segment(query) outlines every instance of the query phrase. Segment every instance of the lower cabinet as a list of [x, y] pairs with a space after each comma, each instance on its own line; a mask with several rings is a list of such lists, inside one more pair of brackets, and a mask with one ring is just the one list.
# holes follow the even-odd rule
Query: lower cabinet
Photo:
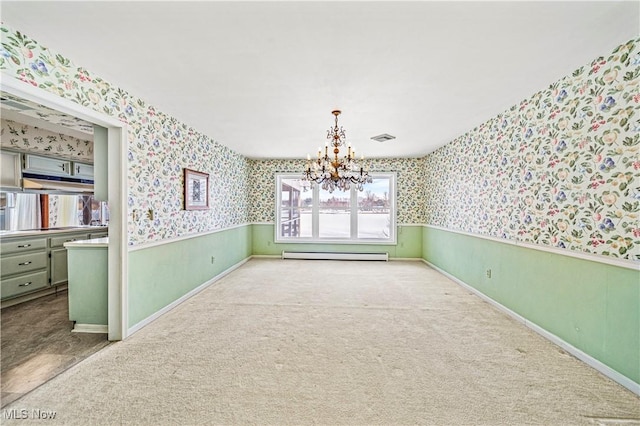
[[47, 270], [31, 273], [29, 273], [6, 279], [3, 279], [1, 285], [2, 299], [10, 298], [25, 293], [43, 289], [49, 287]]
[[67, 249], [63, 247], [65, 243], [75, 241], [89, 239], [89, 234], [72, 234], [70, 235], [62, 235], [54, 237], [50, 237], [50, 252], [49, 256], [50, 260], [50, 284], [54, 286], [68, 283]]
[[51, 249], [50, 254], [51, 285], [56, 285], [65, 284], [68, 279], [67, 254], [67, 250], [64, 248], [57, 249]]
[[89, 238], [88, 232], [56, 233], [48, 236], [34, 237], [33, 235], [25, 237], [11, 237], [3, 238], [0, 247], [0, 273], [1, 279], [0, 296], [3, 301], [52, 287], [66, 284], [68, 280], [67, 249], [63, 247], [66, 242], [82, 240]]
[[3, 300], [49, 287], [48, 264], [48, 253], [47, 238], [41, 237], [37, 239], [32, 236], [27, 238], [3, 239], [1, 245], [0, 271], [1, 275], [1, 296]]

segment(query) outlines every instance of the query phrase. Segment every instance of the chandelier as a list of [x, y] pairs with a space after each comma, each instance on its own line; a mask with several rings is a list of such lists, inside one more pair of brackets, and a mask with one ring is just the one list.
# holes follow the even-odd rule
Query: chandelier
[[[307, 166], [302, 178], [303, 181], [309, 182], [321, 185], [323, 190], [327, 190], [331, 193], [337, 188], [343, 191], [348, 191], [353, 183], [359, 191], [362, 191], [365, 183], [371, 183], [373, 179], [369, 176], [368, 169], [363, 167], [364, 159], [361, 155], [360, 164], [356, 161], [355, 151], [349, 143], [347, 146], [347, 154], [341, 157], [339, 147], [345, 147], [345, 133], [343, 128], [338, 126], [338, 117], [341, 113], [340, 109], [331, 112], [335, 117], [335, 125], [327, 131], [327, 137], [328, 141], [325, 143], [324, 154], [323, 156], [321, 148], [318, 148], [317, 160], [312, 161], [310, 155], [307, 155]], [[329, 146], [333, 147], [332, 153], [334, 155], [330, 157]]]

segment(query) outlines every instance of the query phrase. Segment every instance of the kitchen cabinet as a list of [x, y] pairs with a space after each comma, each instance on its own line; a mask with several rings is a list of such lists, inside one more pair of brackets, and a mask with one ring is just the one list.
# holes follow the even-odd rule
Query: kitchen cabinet
[[3, 256], [0, 262], [1, 264], [2, 276], [20, 274], [25, 272], [29, 272], [34, 270], [46, 268], [47, 262], [47, 255], [46, 250], [39, 250], [34, 252], [17, 254], [9, 256]]
[[67, 254], [67, 250], [64, 248], [57, 249], [50, 250], [50, 261], [51, 281], [51, 285], [60, 285], [66, 283], [68, 279]]
[[48, 175], [53, 176], [59, 176], [63, 177], [70, 176], [72, 172], [71, 161], [54, 158], [37, 156], [38, 155], [25, 154], [25, 158], [23, 172]]
[[90, 164], [87, 164], [75, 162], [73, 164], [73, 174], [76, 178], [92, 180], [94, 179], [94, 166]]
[[1, 254], [0, 258], [1, 284], [1, 296], [3, 300], [24, 294], [47, 288], [49, 284], [48, 277], [48, 263], [47, 238], [21, 238], [8, 241], [3, 240], [0, 246]]
[[46, 249], [47, 245], [47, 241], [46, 238], [37, 238], [29, 237], [31, 238], [4, 239], [0, 245], [0, 251], [2, 255], [16, 253], [22, 253], [42, 249]]
[[2, 298], [5, 299], [11, 298], [29, 292], [46, 288], [48, 287], [48, 281], [47, 270], [34, 272], [18, 275], [7, 279], [3, 279], [1, 285]]
[[71, 234], [58, 236], [50, 238], [50, 252], [49, 256], [50, 260], [50, 285], [55, 286], [68, 283], [68, 270], [67, 261], [68, 257], [66, 248], [64, 248], [64, 243], [88, 239], [89, 235], [85, 233], [81, 234]]
[[4, 189], [19, 189], [21, 185], [21, 177], [20, 154], [16, 152], [6, 151], [0, 151], [0, 186]]
[[[58, 287], [68, 283], [68, 255], [65, 243], [89, 239], [90, 233], [85, 229], [74, 229], [69, 231], [43, 232], [41, 236], [37, 235], [19, 236], [3, 236], [0, 247], [1, 298], [5, 307], [5, 301], [22, 296], [37, 297], [48, 293], [43, 291], [49, 289], [53, 291]], [[107, 229], [100, 229], [98, 234], [103, 234]], [[12, 305], [16, 301], [10, 301]], [[38, 294], [39, 290], [42, 294]]]

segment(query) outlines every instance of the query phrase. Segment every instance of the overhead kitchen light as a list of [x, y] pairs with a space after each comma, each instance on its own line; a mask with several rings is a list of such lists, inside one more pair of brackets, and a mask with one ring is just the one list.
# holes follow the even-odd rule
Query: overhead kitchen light
[[23, 189], [27, 192], [36, 191], [60, 191], [64, 193], [94, 193], [94, 186], [92, 183], [88, 183], [59, 180], [39, 179], [30, 177], [22, 179], [23, 185]]
[[372, 137], [370, 138], [378, 142], [385, 142], [389, 140], [395, 139], [395, 136], [390, 135], [385, 133]]
[[33, 108], [13, 100], [5, 98], [6, 97], [1, 97], [0, 100], [0, 104], [4, 107], [15, 110], [24, 111], [33, 109]]

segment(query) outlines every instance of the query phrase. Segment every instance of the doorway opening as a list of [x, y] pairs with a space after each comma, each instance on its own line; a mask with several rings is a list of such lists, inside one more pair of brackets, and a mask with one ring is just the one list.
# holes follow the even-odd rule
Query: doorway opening
[[29, 85], [10, 76], [2, 75], [2, 92], [10, 95], [80, 119], [92, 124], [96, 130], [94, 141], [96, 143], [95, 150], [96, 187], [95, 196], [107, 200], [109, 208], [108, 277], [108, 340], [120, 340], [126, 337], [128, 320], [127, 305], [127, 232], [126, 228], [127, 170], [126, 166], [127, 138], [126, 124], [115, 118], [93, 110], [35, 87]]

